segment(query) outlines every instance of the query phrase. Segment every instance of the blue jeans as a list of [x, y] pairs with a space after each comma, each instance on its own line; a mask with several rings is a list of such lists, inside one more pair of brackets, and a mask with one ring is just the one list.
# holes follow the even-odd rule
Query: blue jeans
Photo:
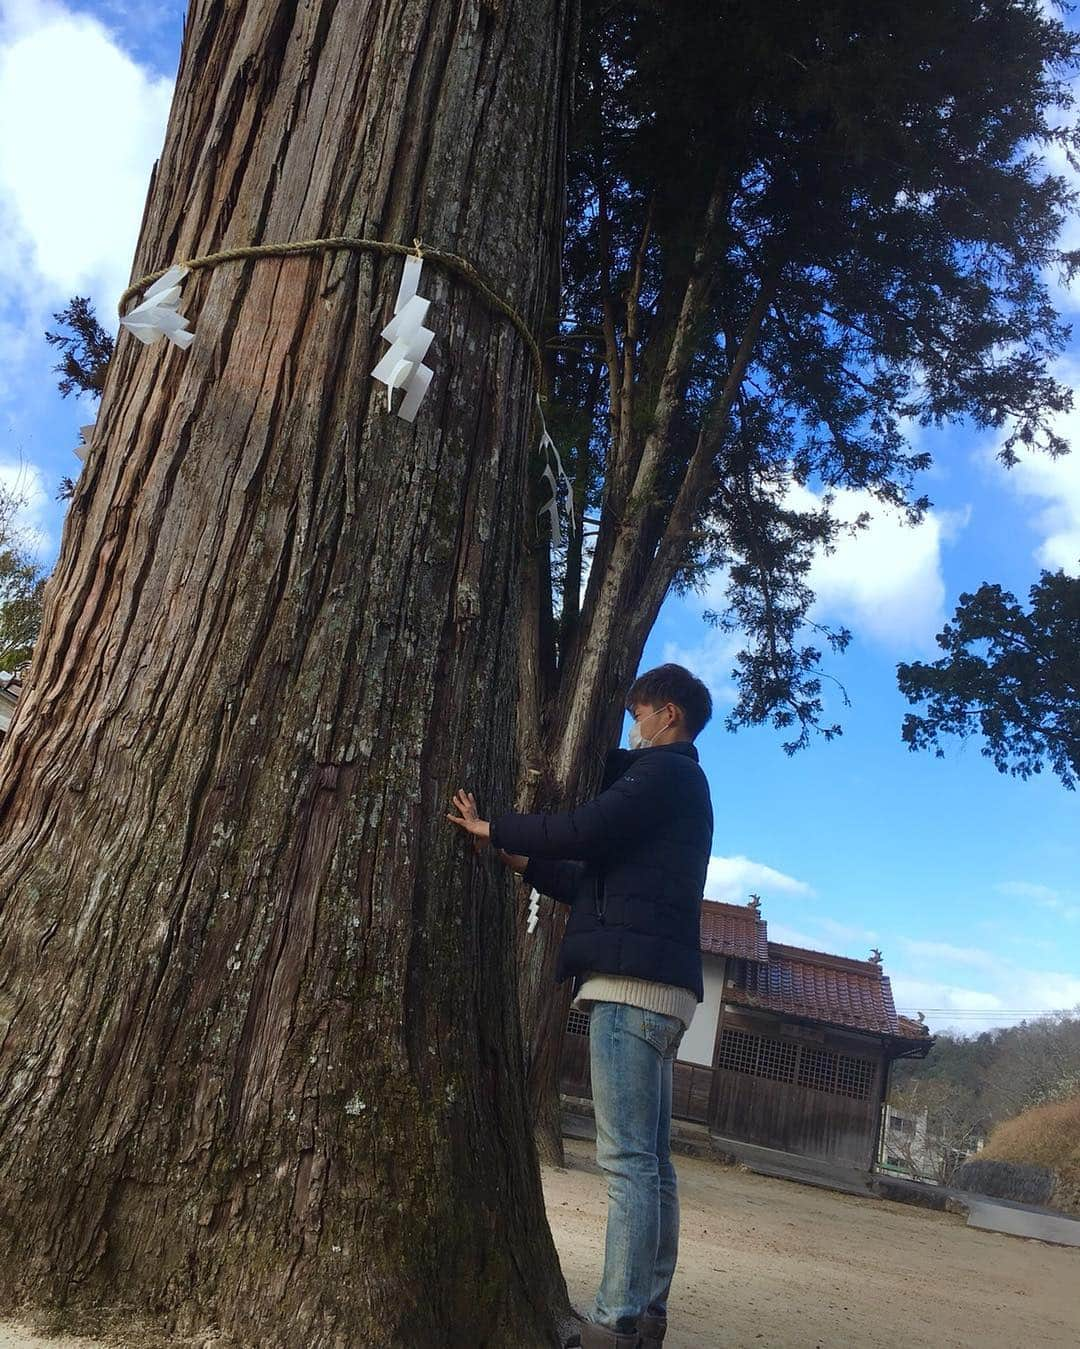
[[685, 1027], [680, 1019], [624, 1004], [596, 1001], [590, 1013], [590, 1066], [597, 1135], [597, 1163], [607, 1176], [608, 1206], [604, 1271], [590, 1320], [623, 1334], [633, 1332], [642, 1313], [664, 1318], [677, 1257], [679, 1220], [677, 1181], [669, 1153], [673, 1064]]

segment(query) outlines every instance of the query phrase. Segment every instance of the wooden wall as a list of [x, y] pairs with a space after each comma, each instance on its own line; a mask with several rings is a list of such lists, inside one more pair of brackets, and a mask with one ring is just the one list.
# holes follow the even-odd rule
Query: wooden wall
[[589, 1050], [589, 1037], [587, 1031], [587, 1017], [573, 1008], [569, 1014], [568, 1029], [564, 1032], [559, 1069], [559, 1090], [565, 1094], [582, 1097], [591, 1097]]
[[[674, 1117], [708, 1124], [713, 1075], [712, 1068], [678, 1060], [673, 1069], [673, 1093], [672, 1112]], [[583, 1024], [572, 1017], [571, 1028], [564, 1034], [559, 1073], [559, 1090], [568, 1096], [591, 1097], [589, 1050], [589, 1039], [587, 1033], [580, 1033]]]
[[[762, 1146], [865, 1167], [872, 1166], [885, 1064], [881, 1046], [874, 1038], [789, 1023], [772, 1014], [728, 1008], [721, 1016], [715, 1069], [678, 1060], [673, 1071], [673, 1117], [706, 1124], [718, 1135]], [[560, 1069], [560, 1090], [567, 1095], [591, 1097], [587, 1020], [580, 1012], [571, 1012], [570, 1027], [564, 1035]]]
[[705, 1124], [709, 1124], [709, 1106], [714, 1076], [713, 1069], [685, 1061], [676, 1061], [673, 1070], [673, 1086], [672, 1115], [676, 1118]]
[[[673, 1068], [673, 1117], [707, 1124], [713, 1077], [712, 1068], [678, 1060]], [[591, 1098], [589, 1052], [589, 1039], [587, 1033], [580, 1033], [584, 1025], [572, 1012], [568, 1030], [564, 1034], [559, 1073], [560, 1091], [567, 1095]]]
[[723, 1136], [766, 1147], [867, 1167], [872, 1165], [880, 1106], [884, 1060], [881, 1048], [872, 1038], [785, 1023], [779, 1017], [728, 1010], [723, 1013], [710, 1112], [712, 1130]]

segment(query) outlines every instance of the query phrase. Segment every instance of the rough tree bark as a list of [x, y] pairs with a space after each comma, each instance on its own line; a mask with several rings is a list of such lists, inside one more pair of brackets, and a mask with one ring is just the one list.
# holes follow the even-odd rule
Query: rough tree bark
[[[35, 662], [0, 765], [0, 1297], [54, 1305], [127, 1304], [185, 1335], [215, 1325], [241, 1345], [292, 1346], [553, 1345], [566, 1294], [546, 1222], [525, 1104], [510, 892], [498, 868], [481, 866], [445, 819], [451, 789], [466, 781], [487, 799], [508, 799], [514, 782], [520, 556], [534, 375], [522, 339], [463, 283], [428, 265], [420, 292], [432, 298], [434, 385], [414, 427], [387, 415], [370, 376], [400, 274], [400, 261], [340, 254], [226, 265], [188, 280], [182, 304], [199, 336], [187, 354], [119, 338], [90, 455], [67, 521]], [[133, 275], [229, 245], [347, 233], [408, 242], [416, 236], [467, 256], [536, 328], [558, 242], [563, 142], [573, 50], [573, 0], [194, 1], [165, 146], [152, 183]]]

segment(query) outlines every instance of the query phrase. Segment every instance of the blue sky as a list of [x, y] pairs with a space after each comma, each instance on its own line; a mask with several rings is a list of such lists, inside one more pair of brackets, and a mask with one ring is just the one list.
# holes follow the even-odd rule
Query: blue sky
[[[951, 747], [945, 761], [910, 754], [899, 739], [906, 704], [895, 688], [896, 661], [934, 655], [933, 638], [962, 592], [994, 579], [1024, 595], [1043, 565], [1080, 568], [1080, 455], [1057, 463], [1030, 459], [1009, 474], [994, 462], [995, 441], [956, 427], [920, 437], [936, 461], [924, 484], [935, 508], [917, 531], [878, 515], [869, 531], [818, 565], [815, 577], [821, 614], [851, 627], [853, 646], [827, 668], [845, 683], [854, 705], [834, 708], [845, 736], [788, 759], [771, 729], [727, 734], [722, 725], [730, 699], [731, 643], [701, 620], [719, 596], [668, 600], [647, 648], [642, 666], [679, 659], [708, 679], [717, 713], [698, 743], [712, 787], [716, 821], [708, 894], [737, 902], [759, 892], [773, 938], [861, 957], [880, 946], [901, 1010], [926, 1009], [931, 1026], [973, 1029], [1015, 1021], [1016, 1013], [1080, 1005], [1080, 800], [1047, 775], [1024, 783], [1000, 776], [971, 743]], [[59, 547], [65, 507], [54, 499], [60, 477], [79, 472], [73, 448], [92, 410], [56, 393], [53, 352], [42, 339], [50, 315], [77, 292], [90, 294], [109, 324], [128, 275], [151, 165], [162, 143], [185, 6], [175, 0], [70, 4], [0, 0], [0, 481], [17, 485], [28, 500], [24, 520], [50, 565]], [[1080, 390], [1080, 337], [1063, 370]], [[1073, 319], [1080, 318], [1080, 294], [1059, 299]], [[1080, 411], [1063, 420], [1064, 433], [1080, 432]], [[1080, 228], [1070, 221], [1065, 243], [1080, 247]], [[850, 495], [840, 505], [854, 516], [864, 503]]]

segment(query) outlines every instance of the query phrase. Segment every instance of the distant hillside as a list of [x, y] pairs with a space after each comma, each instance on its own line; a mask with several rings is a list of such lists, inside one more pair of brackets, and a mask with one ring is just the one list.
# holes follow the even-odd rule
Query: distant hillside
[[993, 1131], [980, 1159], [1032, 1164], [1048, 1168], [1057, 1173], [1059, 1180], [1052, 1201], [1054, 1206], [1068, 1212], [1080, 1214], [1080, 1094], [1069, 1100], [1035, 1107], [998, 1125]]
[[940, 1033], [926, 1060], [901, 1060], [893, 1066], [892, 1081], [894, 1094], [904, 1095], [927, 1082], [947, 1084], [955, 1107], [985, 1131], [1036, 1106], [1073, 1098], [1080, 1093], [1080, 1009], [1057, 1012], [1007, 1028], [999, 1028], [971, 1036]]

